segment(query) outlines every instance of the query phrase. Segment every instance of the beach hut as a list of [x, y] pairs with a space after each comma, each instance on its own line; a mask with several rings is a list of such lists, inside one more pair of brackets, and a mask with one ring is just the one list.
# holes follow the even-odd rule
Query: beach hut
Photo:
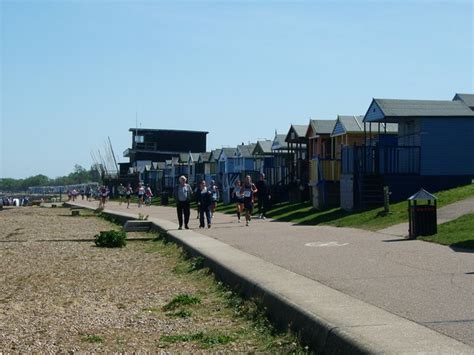
[[[472, 138], [474, 134], [474, 112], [458, 94], [455, 100], [419, 100], [373, 99], [363, 120], [367, 145], [355, 147], [343, 151], [341, 190], [346, 189], [348, 200], [340, 201], [345, 209], [364, 208], [381, 204], [383, 200], [382, 186], [388, 186], [391, 193], [390, 198], [395, 201], [405, 199], [420, 188], [433, 192], [440, 190], [471, 183], [474, 173], [474, 159]], [[398, 125], [395, 143], [380, 140], [391, 125]]]

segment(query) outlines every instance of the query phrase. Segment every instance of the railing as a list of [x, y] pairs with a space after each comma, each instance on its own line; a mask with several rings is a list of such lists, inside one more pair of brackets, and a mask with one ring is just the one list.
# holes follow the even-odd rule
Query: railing
[[342, 149], [342, 172], [346, 174], [355, 173], [390, 175], [420, 175], [420, 154], [421, 150], [419, 146], [349, 146]]
[[328, 181], [340, 181], [341, 167], [341, 159], [327, 159], [315, 158], [310, 161], [310, 184], [318, 184], [321, 180]]

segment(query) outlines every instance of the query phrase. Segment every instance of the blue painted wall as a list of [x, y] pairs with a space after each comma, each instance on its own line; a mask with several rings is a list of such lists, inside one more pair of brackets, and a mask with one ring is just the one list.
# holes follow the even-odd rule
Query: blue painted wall
[[245, 159], [244, 157], [243, 161], [244, 159], [244, 170], [248, 171], [252, 171], [254, 168], [254, 160], [252, 159]]
[[236, 170], [234, 169], [235, 163], [235, 159], [231, 158], [228, 158], [227, 161], [227, 170], [226, 172], [228, 173], [233, 172]]
[[460, 118], [449, 117], [445, 118], [423, 118], [421, 121], [421, 175], [474, 175], [474, 118]]

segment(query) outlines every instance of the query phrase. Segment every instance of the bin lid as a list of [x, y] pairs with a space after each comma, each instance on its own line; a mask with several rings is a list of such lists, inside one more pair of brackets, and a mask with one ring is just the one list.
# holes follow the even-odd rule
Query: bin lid
[[437, 200], [437, 197], [431, 194], [422, 188], [419, 191], [407, 199], [410, 200]]

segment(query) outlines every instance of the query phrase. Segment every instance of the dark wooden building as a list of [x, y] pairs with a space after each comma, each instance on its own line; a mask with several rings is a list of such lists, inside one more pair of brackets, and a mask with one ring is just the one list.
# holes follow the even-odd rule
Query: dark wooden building
[[200, 153], [206, 151], [206, 136], [208, 132], [199, 131], [177, 130], [154, 129], [130, 128], [129, 131], [132, 132], [132, 147], [127, 149], [123, 153], [124, 157], [129, 157], [131, 166], [136, 166], [135, 162], [142, 161], [163, 162], [168, 159], [181, 153]]

